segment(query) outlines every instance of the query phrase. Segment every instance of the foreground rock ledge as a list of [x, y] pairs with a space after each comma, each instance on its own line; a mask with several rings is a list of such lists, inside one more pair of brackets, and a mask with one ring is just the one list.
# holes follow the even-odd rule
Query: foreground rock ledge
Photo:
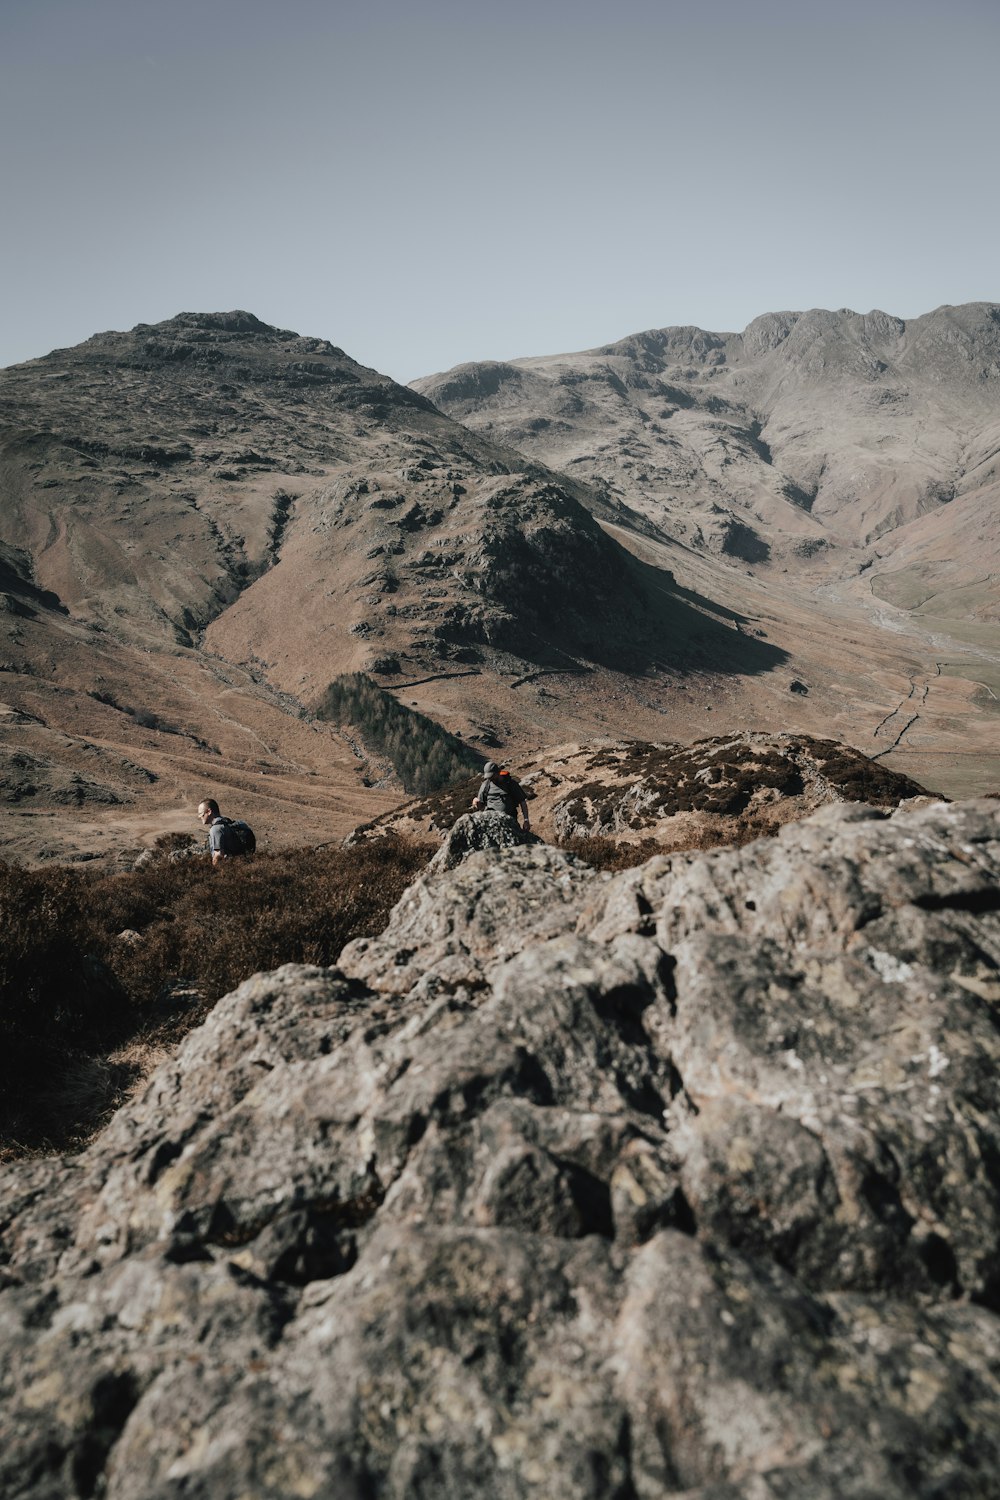
[[401, 901], [382, 937], [349, 945], [337, 971], [287, 966], [229, 995], [83, 1157], [25, 1163], [3, 1174], [4, 1495], [136, 1497], [589, 1497], [777, 1500], [995, 1496], [1000, 1463], [1000, 826], [994, 801], [881, 813], [833, 807], [744, 849], [662, 858], [612, 879], [543, 844], [478, 849], [485, 825], [463, 827]]

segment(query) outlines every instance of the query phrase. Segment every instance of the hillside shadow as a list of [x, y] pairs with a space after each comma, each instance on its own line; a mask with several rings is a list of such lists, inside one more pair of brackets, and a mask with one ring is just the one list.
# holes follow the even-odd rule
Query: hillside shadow
[[703, 671], [739, 675], [761, 675], [775, 670], [789, 661], [789, 652], [754, 634], [750, 619], [738, 611], [678, 584], [668, 573], [633, 557], [630, 562], [638, 594], [644, 605], [649, 628], [638, 645], [656, 647], [650, 662], [676, 671]]
[[631, 675], [643, 675], [652, 667], [671, 671], [756, 675], [771, 671], [788, 660], [787, 653], [753, 633], [750, 621], [731, 608], [678, 585], [670, 571], [640, 560], [586, 517], [584, 524], [537, 526], [528, 533], [521, 518], [491, 539], [479, 568], [480, 591], [493, 608], [483, 611], [456, 605], [434, 630], [439, 639], [455, 644], [499, 647], [542, 669], [562, 671], [597, 666]]
[[32, 618], [39, 609], [53, 611], [67, 616], [70, 611], [55, 592], [39, 588], [26, 576], [27, 568], [11, 549], [3, 548], [0, 543], [0, 593], [7, 596], [6, 611]]
[[542, 669], [560, 670], [586, 663], [631, 675], [641, 675], [653, 667], [683, 674], [699, 672], [754, 676], [773, 671], [789, 661], [788, 652], [753, 634], [749, 619], [735, 610], [677, 584], [669, 573], [630, 556], [616, 579], [613, 598], [568, 598], [553, 589], [507, 622], [504, 633], [507, 647]]
[[726, 605], [722, 604], [678, 583], [673, 575], [650, 565], [638, 563], [636, 559], [638, 565], [648, 569], [656, 576], [657, 582], [654, 586], [666, 590], [669, 594], [689, 603], [698, 611], [708, 611], [735, 626], [749, 626], [748, 617]]

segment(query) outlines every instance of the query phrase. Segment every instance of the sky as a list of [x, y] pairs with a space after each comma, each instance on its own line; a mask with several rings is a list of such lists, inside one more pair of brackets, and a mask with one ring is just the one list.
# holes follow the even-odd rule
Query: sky
[[999, 0], [438, 0], [0, 0], [0, 366], [35, 357], [105, 330], [156, 322], [182, 311], [248, 310], [270, 323], [332, 340], [356, 359], [404, 381], [472, 360], [539, 355], [591, 347], [648, 328], [685, 324], [736, 332], [765, 311], [819, 307], [885, 310], [909, 319], [945, 303], [1000, 299], [997, 60], [1000, 50]]

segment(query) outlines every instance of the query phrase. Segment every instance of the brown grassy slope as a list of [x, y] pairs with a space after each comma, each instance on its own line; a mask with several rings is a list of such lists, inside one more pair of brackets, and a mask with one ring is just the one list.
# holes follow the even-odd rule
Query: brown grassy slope
[[6, 616], [0, 620], [0, 854], [26, 863], [96, 855], [107, 860], [150, 846], [161, 831], [196, 830], [197, 801], [209, 794], [251, 821], [264, 848], [341, 839], [359, 819], [397, 802], [399, 793], [364, 786], [365, 763], [342, 733], [303, 717], [301, 710], [267, 687], [254, 672], [182, 647], [141, 650], [57, 613], [39, 614], [35, 620], [18, 621], [16, 640], [5, 634]]

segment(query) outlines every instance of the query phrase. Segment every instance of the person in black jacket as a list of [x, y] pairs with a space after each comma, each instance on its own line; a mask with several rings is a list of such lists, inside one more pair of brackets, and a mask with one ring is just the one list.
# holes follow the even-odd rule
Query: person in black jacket
[[526, 796], [522, 788], [509, 772], [501, 770], [493, 761], [487, 761], [483, 769], [485, 778], [472, 804], [474, 809], [505, 814], [516, 822], [520, 810], [524, 830], [529, 831], [530, 823]]

